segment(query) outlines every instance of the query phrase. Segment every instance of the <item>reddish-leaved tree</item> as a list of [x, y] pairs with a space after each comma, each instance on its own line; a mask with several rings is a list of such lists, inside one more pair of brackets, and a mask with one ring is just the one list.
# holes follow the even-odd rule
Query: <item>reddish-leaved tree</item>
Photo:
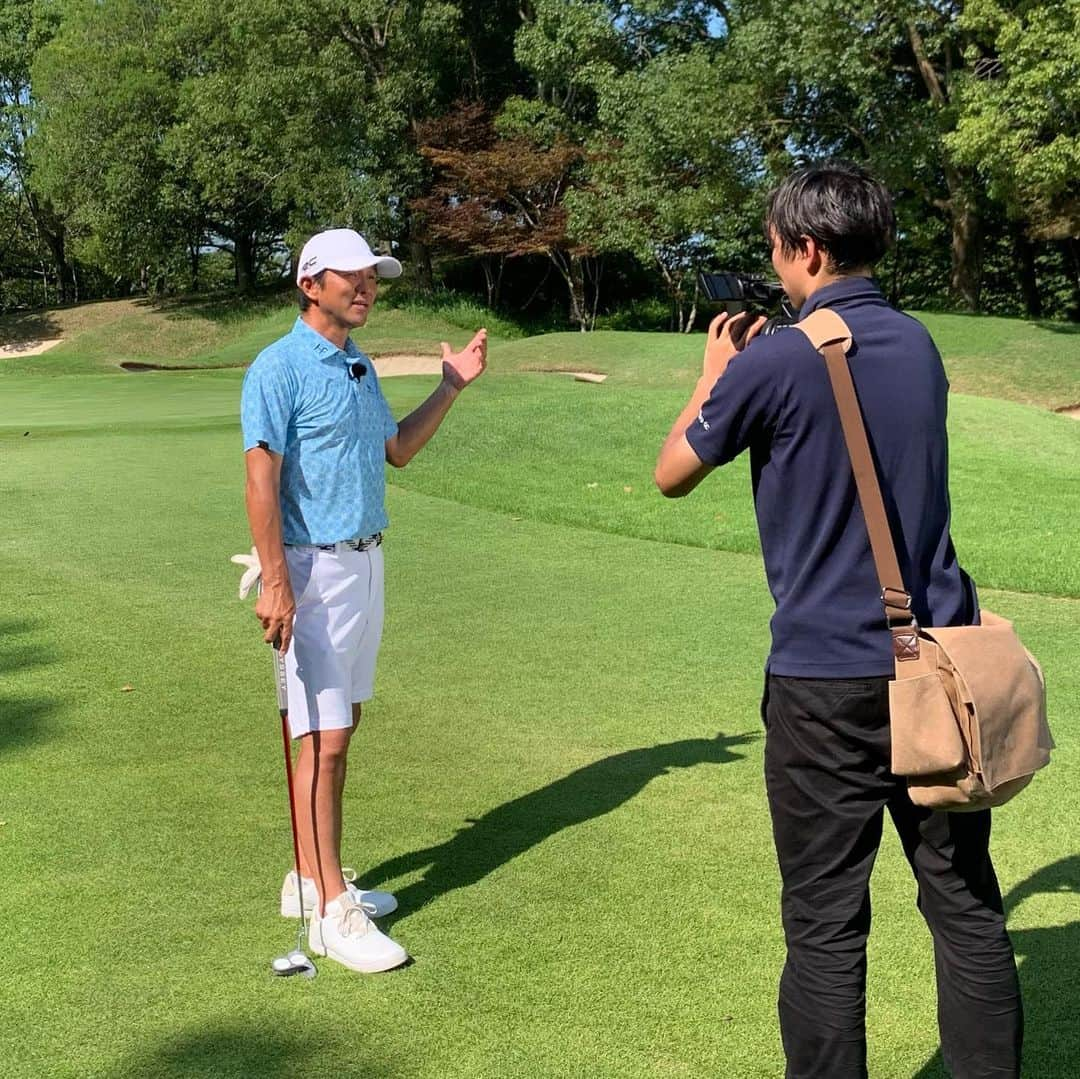
[[483, 104], [462, 102], [448, 115], [420, 126], [418, 147], [435, 174], [431, 193], [409, 203], [421, 229], [431, 244], [478, 259], [486, 278], [489, 307], [497, 305], [503, 269], [508, 258], [540, 254], [548, 257], [568, 288], [570, 320], [584, 330], [592, 329], [596, 311], [596, 288], [592, 287], [591, 306], [586, 297], [587, 269], [592, 250], [568, 236], [565, 195], [579, 182], [584, 150], [563, 138], [548, 146], [523, 137], [499, 137]]

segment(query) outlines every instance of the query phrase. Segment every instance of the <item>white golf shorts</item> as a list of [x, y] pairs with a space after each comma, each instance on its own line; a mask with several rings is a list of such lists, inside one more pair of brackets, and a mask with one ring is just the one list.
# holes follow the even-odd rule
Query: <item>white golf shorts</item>
[[381, 545], [362, 550], [325, 551], [303, 547], [286, 547], [286, 557], [296, 606], [292, 642], [285, 658], [288, 700], [288, 720], [293, 739], [315, 731], [352, 727], [352, 704], [371, 700], [384, 616], [383, 553]]

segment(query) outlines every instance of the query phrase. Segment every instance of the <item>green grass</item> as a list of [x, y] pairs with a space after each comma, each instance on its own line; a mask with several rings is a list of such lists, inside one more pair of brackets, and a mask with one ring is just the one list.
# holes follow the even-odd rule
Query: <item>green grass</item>
[[[95, 371], [116, 371], [122, 361], [204, 367], [244, 366], [266, 345], [288, 329], [297, 313], [290, 291], [248, 300], [111, 301], [0, 318], [0, 342], [63, 337], [65, 342], [38, 356], [0, 359], [0, 376], [79, 374]], [[399, 306], [391, 285], [369, 326], [356, 339], [369, 353], [416, 352], [437, 354], [439, 340], [463, 341], [479, 325], [487, 326], [493, 343], [501, 346], [496, 362], [505, 370], [595, 370], [644, 385], [690, 385], [700, 370], [701, 334], [685, 336], [641, 332], [553, 333], [523, 338], [522, 328], [468, 300], [439, 294], [427, 302]], [[931, 330], [941, 350], [954, 392], [1004, 399], [1051, 409], [1080, 405], [1080, 325], [924, 312], [916, 316]]]
[[[691, 498], [672, 502], [661, 497], [651, 481], [656, 452], [689, 391], [619, 385], [614, 379], [596, 386], [553, 375], [495, 375], [471, 389], [468, 404], [439, 437], [439, 452], [420, 457], [394, 481], [405, 487], [509, 514], [648, 539], [741, 552], [759, 551], [746, 457], [715, 473]], [[1027, 406], [954, 395], [950, 420], [955, 539], [963, 561], [985, 586], [1080, 597], [1080, 533], [1075, 524], [1080, 495], [1080, 422]], [[421, 379], [387, 381], [392, 400], [402, 412], [419, 400], [428, 388]]]
[[[83, 374], [102, 371], [120, 373], [120, 364], [129, 362], [202, 368], [246, 366], [262, 348], [289, 330], [298, 313], [291, 291], [244, 302], [233, 299], [155, 302], [147, 300], [110, 301], [57, 310], [0, 318], [0, 342], [62, 337], [62, 343], [39, 355], [0, 359], [0, 376]], [[461, 346], [479, 325], [486, 325], [493, 341], [510, 340], [523, 333], [514, 324], [471, 303], [461, 301], [421, 307], [380, 307], [378, 321], [358, 339], [374, 355], [390, 352], [439, 353], [439, 341], [445, 338]]]
[[[276, 914], [276, 893], [291, 853], [270, 662], [227, 556], [247, 547], [236, 409], [240, 370], [66, 378], [11, 372], [0, 395], [0, 493], [10, 526], [0, 534], [0, 858], [0, 915], [8, 932], [0, 1074], [108, 1079], [345, 1075], [434, 1079], [529, 1077], [768, 1077], [783, 1073], [773, 1002], [783, 950], [757, 715], [770, 612], [742, 467], [721, 471], [688, 501], [667, 503], [651, 490], [652, 458], [684, 391], [664, 370], [693, 370], [692, 341], [631, 334], [499, 342], [489, 375], [463, 398], [426, 454], [391, 478], [387, 626], [377, 690], [354, 747], [346, 806], [346, 854], [370, 883], [394, 887], [403, 905], [392, 927], [416, 962], [394, 975], [364, 979], [324, 961], [315, 982], [271, 979], [268, 959], [292, 946], [294, 930]], [[1053, 766], [995, 819], [995, 854], [1021, 963], [1029, 1026], [1025, 1075], [1066, 1079], [1080, 1072], [1074, 1005], [1080, 987], [1080, 849], [1075, 838], [1080, 605], [1076, 596], [1076, 422], [1020, 404], [956, 396], [951, 414], [956, 542], [988, 605], [1014, 619], [1047, 671], [1058, 752]], [[868, 1018], [872, 1075], [881, 1079], [937, 1078], [932, 955], [902, 852], [888, 836], [875, 875]], [[601, 355], [613, 372], [602, 386], [520, 371], [523, 366], [599, 366]], [[419, 399], [432, 379], [386, 380], [396, 412]], [[264, 314], [220, 332], [252, 333]], [[74, 355], [71, 370], [97, 366]]]

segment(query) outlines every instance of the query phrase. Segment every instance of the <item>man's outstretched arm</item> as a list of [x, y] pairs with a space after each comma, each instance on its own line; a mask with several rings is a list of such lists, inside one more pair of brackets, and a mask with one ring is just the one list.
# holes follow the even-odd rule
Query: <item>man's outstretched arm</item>
[[442, 380], [434, 392], [415, 410], [400, 421], [397, 433], [386, 441], [386, 460], [395, 467], [404, 467], [424, 446], [432, 437], [461, 391], [481, 374], [486, 366], [487, 344], [486, 330], [480, 329], [464, 349], [453, 354], [448, 343], [442, 342]]
[[687, 404], [677, 418], [661, 448], [654, 472], [654, 479], [661, 493], [670, 498], [681, 497], [691, 492], [715, 467], [702, 461], [686, 438], [685, 432], [699, 414], [718, 380], [736, 353], [742, 350], [764, 325], [765, 319], [760, 317], [751, 323], [746, 315], [737, 315], [732, 318], [722, 312], [709, 324], [702, 373]]

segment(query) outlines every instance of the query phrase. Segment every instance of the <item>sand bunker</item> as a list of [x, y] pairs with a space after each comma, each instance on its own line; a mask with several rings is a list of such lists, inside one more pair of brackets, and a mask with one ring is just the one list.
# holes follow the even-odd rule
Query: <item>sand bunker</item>
[[389, 354], [373, 357], [375, 369], [380, 378], [404, 375], [418, 375], [441, 374], [442, 370], [442, 361], [440, 357], [436, 356], [413, 354]]
[[61, 343], [61, 338], [46, 340], [30, 339], [18, 342], [11, 342], [0, 344], [0, 356], [30, 356], [40, 354]]
[[[440, 357], [416, 354], [388, 354], [372, 357], [378, 377], [383, 378], [404, 375], [430, 375], [441, 374], [442, 362]], [[607, 378], [607, 374], [590, 371], [583, 371], [548, 368], [549, 369], [535, 369], [540, 373], [559, 374], [572, 377], [579, 381], [595, 383], [603, 382]]]

